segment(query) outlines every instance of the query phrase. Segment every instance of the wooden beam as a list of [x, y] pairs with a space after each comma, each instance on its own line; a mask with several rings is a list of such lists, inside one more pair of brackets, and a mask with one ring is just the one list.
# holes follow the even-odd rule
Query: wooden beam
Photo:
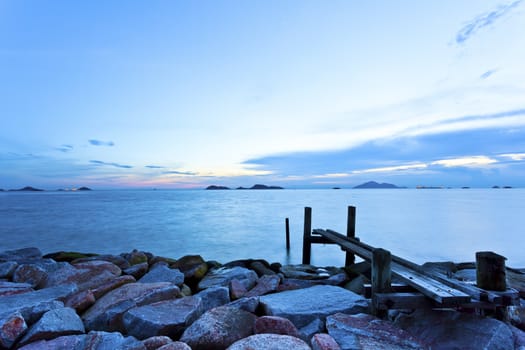
[[372, 255], [372, 313], [378, 317], [383, 318], [387, 316], [387, 314], [384, 309], [375, 308], [376, 303], [375, 298], [377, 293], [389, 293], [391, 290], [391, 253], [383, 249], [379, 248], [373, 250]]
[[304, 218], [304, 224], [303, 241], [302, 264], [310, 264], [311, 258], [311, 236], [312, 228], [311, 230], [312, 214], [312, 209], [309, 207], [305, 207]]
[[[348, 208], [347, 219], [347, 232], [346, 234], [347, 238], [355, 239], [356, 217], [356, 207], [354, 206], [349, 206]], [[345, 266], [349, 266], [354, 264], [355, 262], [355, 256], [352, 252], [348, 251], [346, 253], [345, 262]]]
[[378, 310], [399, 309], [405, 309], [428, 308], [434, 307], [437, 305], [425, 296], [425, 295], [415, 292], [417, 293], [376, 293], [373, 302], [373, 307]]

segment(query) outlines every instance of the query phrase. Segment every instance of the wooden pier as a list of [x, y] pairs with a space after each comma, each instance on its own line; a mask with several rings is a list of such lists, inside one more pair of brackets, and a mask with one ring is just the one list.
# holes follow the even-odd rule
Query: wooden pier
[[[480, 252], [476, 254], [478, 284], [474, 285], [457, 280], [436, 271], [430, 271], [417, 264], [392, 254], [387, 250], [380, 248], [373, 247], [360, 241], [355, 235], [356, 208], [351, 205], [348, 209], [347, 231], [346, 235], [327, 229], [312, 229], [312, 211], [310, 207], [305, 208], [303, 243], [303, 264], [310, 264], [311, 250], [311, 244], [338, 244], [346, 253], [346, 266], [353, 264], [355, 260], [355, 255], [371, 263], [372, 268], [371, 285], [369, 289], [373, 311], [379, 315], [383, 315], [389, 309], [409, 309], [425, 307], [446, 308], [470, 308], [480, 310], [492, 310], [498, 314], [509, 305], [519, 305], [519, 294], [516, 290], [507, 288], [505, 282], [505, 274], [504, 257], [491, 252]], [[391, 284], [392, 275], [404, 283], [401, 284]], [[497, 289], [488, 290], [484, 288]]]

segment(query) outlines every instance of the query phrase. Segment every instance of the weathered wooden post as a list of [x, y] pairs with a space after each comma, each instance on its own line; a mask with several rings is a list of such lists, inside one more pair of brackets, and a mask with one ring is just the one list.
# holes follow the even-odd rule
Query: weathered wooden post
[[506, 278], [506, 271], [505, 262], [506, 258], [493, 252], [487, 251], [476, 253], [476, 269], [477, 287], [483, 289], [497, 291], [507, 291]]
[[387, 293], [391, 291], [391, 254], [389, 251], [379, 248], [375, 248], [372, 252], [372, 313], [381, 318], [387, 315], [388, 310], [380, 309], [379, 310], [375, 296], [376, 293]]
[[[352, 206], [348, 206], [347, 225], [347, 237], [351, 238], [355, 238], [356, 213], [356, 207]], [[346, 253], [345, 266], [347, 266], [351, 265], [355, 263], [355, 255], [348, 251]]]
[[311, 236], [312, 228], [311, 230], [312, 210], [310, 207], [305, 207], [304, 218], [304, 222], [303, 245], [303, 251], [302, 264], [310, 264], [311, 258]]
[[286, 250], [289, 251], [290, 251], [290, 235], [289, 222], [289, 218], [286, 218], [285, 221], [286, 239]]

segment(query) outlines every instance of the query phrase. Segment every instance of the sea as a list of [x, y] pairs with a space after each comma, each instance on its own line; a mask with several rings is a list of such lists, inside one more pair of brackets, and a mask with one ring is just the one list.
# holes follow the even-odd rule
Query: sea
[[[464, 262], [475, 261], [476, 251], [493, 251], [507, 258], [507, 266], [525, 268], [525, 189], [471, 189], [336, 189], [294, 190], [102, 190], [67, 192], [0, 192], [0, 252], [27, 247], [39, 247], [44, 254], [59, 251], [75, 251], [88, 253], [119, 254], [136, 249], [176, 259], [186, 255], [200, 254], [205, 260], [215, 260], [223, 263], [239, 259], [259, 259], [286, 264], [300, 264], [302, 257], [302, 242], [305, 207], [312, 207], [312, 227], [334, 230], [344, 234], [346, 229], [348, 206], [356, 206], [356, 236], [365, 243], [389, 250], [394, 254], [421, 264], [428, 261], [445, 261]], [[343, 266], [346, 255], [338, 246], [315, 244], [312, 248], [312, 263], [318, 266]], [[286, 249], [285, 221], [288, 217], [290, 225], [290, 251]]]

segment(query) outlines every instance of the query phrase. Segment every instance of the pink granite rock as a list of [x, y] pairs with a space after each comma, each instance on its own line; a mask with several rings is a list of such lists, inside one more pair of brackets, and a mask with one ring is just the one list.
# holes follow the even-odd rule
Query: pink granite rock
[[334, 338], [329, 335], [325, 333], [318, 333], [313, 336], [311, 340], [312, 350], [340, 350], [341, 348], [338, 343], [334, 340]]
[[285, 318], [276, 316], [263, 316], [258, 318], [255, 322], [254, 329], [255, 334], [268, 333], [275, 334], [288, 335], [296, 337], [300, 337], [299, 333], [297, 329], [291, 321]]
[[74, 294], [70, 296], [64, 301], [64, 305], [71, 308], [75, 309], [78, 313], [82, 313], [94, 304], [96, 300], [94, 295], [91, 290], [85, 290]]
[[147, 350], [155, 350], [163, 346], [172, 342], [174, 341], [169, 337], [165, 336], [153, 336], [142, 341]]
[[4, 315], [0, 315], [0, 348], [10, 348], [21, 335], [27, 330], [27, 326], [23, 317], [19, 312], [15, 312], [10, 314]]
[[278, 286], [279, 286], [280, 280], [279, 276], [275, 275], [264, 275], [258, 279], [255, 287], [250, 290], [244, 295], [245, 297], [260, 296], [276, 291]]
[[302, 340], [298, 338], [286, 335], [268, 334], [256, 334], [237, 341], [227, 348], [227, 350], [273, 350], [280, 349], [307, 350], [311, 350], [311, 348]]

